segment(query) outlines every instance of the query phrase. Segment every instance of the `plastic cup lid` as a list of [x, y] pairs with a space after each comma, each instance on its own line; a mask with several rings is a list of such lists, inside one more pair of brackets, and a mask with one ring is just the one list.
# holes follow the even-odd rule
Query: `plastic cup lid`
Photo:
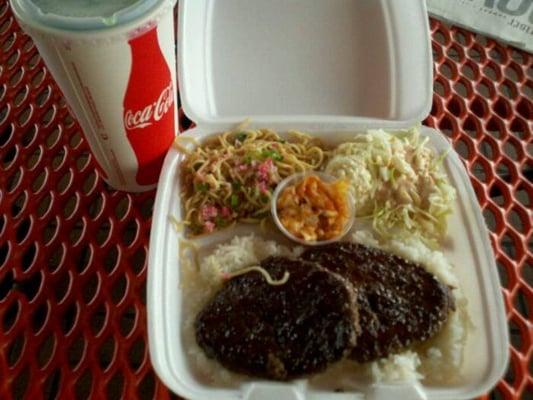
[[[12, 0], [13, 6], [17, 6], [27, 17], [44, 25], [55, 28], [77, 31], [96, 30], [114, 27], [127, 23], [141, 16], [163, 0], [65, 0], [61, 1], [53, 0]], [[56, 10], [60, 10], [61, 14]]]

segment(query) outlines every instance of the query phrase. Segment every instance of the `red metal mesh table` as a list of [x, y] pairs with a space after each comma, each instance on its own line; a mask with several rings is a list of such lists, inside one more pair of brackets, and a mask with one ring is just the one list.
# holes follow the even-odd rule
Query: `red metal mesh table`
[[[6, 1], [2, 0], [0, 6], [0, 399], [134, 398], [161, 399], [174, 397], [155, 376], [147, 354], [146, 317], [146, 263], [154, 192], [135, 195], [110, 190], [99, 175], [79, 127], [70, 114], [61, 93], [50, 76], [30, 39], [19, 30]], [[533, 334], [531, 320], [533, 305], [531, 260], [532, 210], [533, 189], [532, 128], [533, 59], [530, 55], [461, 29], [451, 28], [437, 21], [431, 21], [432, 42], [435, 64], [433, 108], [425, 123], [441, 130], [450, 140], [465, 162], [489, 228], [502, 284], [511, 338], [511, 360], [506, 376], [485, 399], [524, 399], [533, 392], [533, 382], [530, 369]], [[180, 130], [186, 130], [192, 123], [180, 112]]]

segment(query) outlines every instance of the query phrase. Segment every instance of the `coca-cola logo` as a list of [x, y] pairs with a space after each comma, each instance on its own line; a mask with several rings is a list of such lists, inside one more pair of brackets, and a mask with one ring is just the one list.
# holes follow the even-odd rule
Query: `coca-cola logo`
[[161, 93], [156, 101], [137, 111], [127, 110], [124, 115], [124, 124], [127, 130], [140, 129], [147, 127], [160, 120], [169, 111], [174, 101], [172, 81]]

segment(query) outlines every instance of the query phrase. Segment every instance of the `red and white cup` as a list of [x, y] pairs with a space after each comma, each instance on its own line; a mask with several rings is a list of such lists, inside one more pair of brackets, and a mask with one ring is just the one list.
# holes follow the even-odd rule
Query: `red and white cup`
[[177, 129], [177, 117], [175, 41], [173, 10], [176, 0], [147, 0], [128, 8], [124, 14], [104, 21], [92, 18], [62, 18], [36, 13], [31, 0], [11, 0], [13, 11], [20, 25], [32, 38], [52, 75], [58, 83], [81, 127], [105, 179], [112, 188], [132, 192], [139, 192], [153, 189], [156, 185], [164, 158], [175, 137]]

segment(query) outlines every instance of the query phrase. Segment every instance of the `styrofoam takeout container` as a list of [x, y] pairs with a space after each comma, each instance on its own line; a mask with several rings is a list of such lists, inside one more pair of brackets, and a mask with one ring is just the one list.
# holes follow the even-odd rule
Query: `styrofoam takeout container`
[[[270, 127], [279, 130], [300, 129], [333, 144], [348, 140], [356, 133], [371, 128], [403, 128], [421, 121], [430, 111], [432, 91], [432, 66], [427, 15], [424, 1], [312, 0], [181, 0], [179, 6], [179, 76], [182, 104], [187, 115], [197, 123], [197, 127], [183, 134], [201, 140], [236, 125], [249, 116], [256, 127]], [[175, 392], [189, 399], [387, 399], [465, 399], [475, 397], [489, 390], [504, 373], [508, 359], [508, 341], [506, 320], [494, 258], [481, 212], [465, 169], [456, 153], [452, 149], [445, 161], [445, 167], [458, 194], [454, 212], [450, 219], [448, 240], [442, 250], [454, 265], [468, 302], [468, 311], [475, 327], [469, 333], [460, 380], [447, 386], [410, 382], [395, 385], [375, 384], [338, 393], [327, 387], [317, 385], [304, 379], [286, 383], [244, 378], [233, 386], [213, 386], [200, 379], [191, 368], [182, 336], [182, 294], [180, 278], [179, 242], [181, 236], [169, 222], [169, 216], [181, 217], [179, 190], [179, 163], [183, 156], [172, 148], [168, 153], [160, 178], [153, 216], [148, 269], [148, 329], [151, 360], [160, 378]], [[450, 150], [449, 142], [436, 130], [423, 127], [422, 132], [438, 152]], [[208, 246], [228, 240], [237, 233], [224, 231], [202, 238], [198, 244]]]

